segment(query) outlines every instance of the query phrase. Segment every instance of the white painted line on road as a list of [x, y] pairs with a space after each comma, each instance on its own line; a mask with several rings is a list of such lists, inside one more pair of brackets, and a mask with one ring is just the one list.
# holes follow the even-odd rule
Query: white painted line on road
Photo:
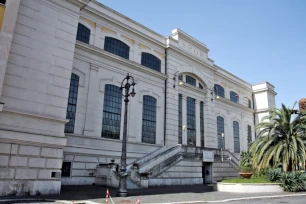
[[302, 194], [297, 194], [279, 195], [265, 196], [247, 197], [239, 198], [227, 199], [215, 201], [191, 201], [177, 202], [173, 202], [155, 203], [146, 203], [149, 204], [183, 204], [204, 203], [210, 203], [227, 202], [231, 201], [248, 200], [256, 199], [273, 198], [287, 197], [300, 196], [306, 196], [306, 194], [304, 193]]

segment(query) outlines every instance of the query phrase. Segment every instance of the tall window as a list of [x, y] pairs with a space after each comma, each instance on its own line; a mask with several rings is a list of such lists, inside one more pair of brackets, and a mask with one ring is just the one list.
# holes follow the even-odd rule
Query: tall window
[[204, 103], [202, 102], [200, 102], [200, 125], [201, 141], [201, 147], [204, 147]]
[[239, 123], [237, 121], [233, 121], [233, 127], [234, 143], [234, 152], [236, 153], [240, 153], [240, 146], [239, 131]]
[[221, 86], [217, 84], [214, 85], [215, 89], [215, 93], [216, 95], [224, 98], [225, 96], [224, 88]]
[[147, 143], [155, 144], [156, 140], [156, 100], [154, 97], [146, 95], [144, 95], [143, 98], [143, 103], [142, 130], [142, 142]]
[[218, 116], [217, 119], [217, 127], [218, 143], [218, 148], [221, 149], [225, 149], [224, 136], [224, 118], [220, 116]]
[[74, 133], [75, 118], [76, 112], [77, 99], [79, 80], [79, 76], [78, 76], [73, 73], [72, 72], [71, 76], [69, 92], [68, 104], [67, 106], [66, 119], [68, 119], [70, 121], [65, 124], [65, 133]]
[[109, 52], [124, 58], [127, 59], [129, 59], [129, 46], [124, 43], [121, 41], [114, 38], [109, 37], [105, 37], [105, 41], [104, 48], [105, 51]]
[[120, 139], [120, 127], [121, 115], [121, 111], [122, 93], [119, 87], [112, 85], [107, 84], [109, 85], [105, 85], [104, 104], [103, 110], [103, 114], [102, 131], [101, 136], [105, 138], [116, 139]]
[[191, 85], [196, 86], [196, 79], [190, 76], [186, 75], [186, 83], [190, 84]]
[[196, 144], [196, 125], [195, 108], [195, 99], [188, 97], [187, 98], [187, 144], [195, 146]]
[[239, 96], [236, 92], [232, 91], [230, 93], [230, 100], [234, 102], [239, 103]]
[[251, 101], [252, 100], [248, 99], [248, 107], [251, 108], [252, 108]]
[[178, 97], [179, 99], [179, 103], [178, 112], [179, 116], [178, 123], [179, 123], [178, 125], [179, 129], [178, 134], [178, 144], [182, 144], [182, 96], [180, 93]]
[[90, 34], [90, 29], [89, 29], [85, 26], [83, 24], [79, 23], [78, 26], [77, 35], [76, 39], [82, 42], [89, 44]]
[[251, 126], [249, 125], [247, 126], [248, 130], [248, 135], [247, 140], [249, 145], [252, 141], [252, 139]]
[[143, 52], [142, 51], [141, 63], [142, 65], [152, 69], [159, 72], [161, 71], [161, 60], [160, 60], [155, 56], [151, 54]]

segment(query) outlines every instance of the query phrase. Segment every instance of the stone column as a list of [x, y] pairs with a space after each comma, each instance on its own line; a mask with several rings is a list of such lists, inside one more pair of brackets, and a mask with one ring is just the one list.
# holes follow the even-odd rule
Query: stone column
[[85, 122], [84, 135], [87, 135], [94, 136], [94, 115], [96, 100], [97, 95], [96, 92], [98, 89], [97, 80], [96, 78], [99, 67], [98, 66], [94, 64], [90, 64], [90, 70], [88, 80], [89, 80], [88, 84], [87, 101], [86, 107]]
[[182, 96], [182, 129], [183, 127], [182, 136], [182, 143], [183, 145], [187, 145], [187, 96], [183, 95]]
[[200, 124], [200, 102], [199, 100], [195, 100], [195, 104], [196, 118], [196, 146], [199, 146], [200, 148], [201, 144], [201, 139]]

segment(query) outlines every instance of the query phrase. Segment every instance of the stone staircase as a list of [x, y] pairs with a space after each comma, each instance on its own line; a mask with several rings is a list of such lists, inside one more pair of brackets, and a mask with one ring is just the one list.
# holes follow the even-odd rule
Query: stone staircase
[[[127, 165], [127, 189], [131, 189], [148, 188], [149, 186], [164, 185], [185, 185], [202, 184], [203, 182], [202, 173], [203, 149], [199, 147], [177, 145], [175, 146], [164, 146]], [[229, 151], [209, 148], [203, 148], [207, 151], [213, 151], [215, 156], [215, 162], [212, 163], [213, 181], [219, 180], [223, 178], [232, 177], [238, 177], [237, 167], [240, 160], [236, 156]], [[107, 174], [108, 184], [117, 185], [119, 181], [118, 173], [112, 167], [111, 172]], [[99, 177], [103, 178], [106, 176], [101, 176]], [[104, 173], [105, 171], [99, 171]]]

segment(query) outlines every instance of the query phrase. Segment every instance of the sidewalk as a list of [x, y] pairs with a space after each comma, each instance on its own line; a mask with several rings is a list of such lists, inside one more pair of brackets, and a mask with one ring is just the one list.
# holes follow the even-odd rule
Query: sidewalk
[[[0, 204], [2, 200], [13, 199], [37, 199], [42, 201], [38, 203], [43, 203], [43, 200], [48, 200], [50, 203], [50, 200], [63, 200], [72, 201], [88, 200], [99, 203], [105, 203], [106, 189], [108, 189], [115, 203], [135, 203], [139, 197], [141, 203], [160, 203], [183, 202], [188, 203], [198, 201], [218, 201], [232, 199], [254, 197], [270, 196], [279, 195], [291, 195], [293, 194], [282, 192], [284, 193], [251, 193], [253, 194], [247, 193], [230, 193], [213, 191], [211, 185], [195, 185], [193, 186], [167, 186], [157, 187], [145, 189], [138, 189], [128, 190], [129, 196], [127, 197], [116, 197], [117, 188], [110, 188], [103, 186], [62, 186], [62, 190], [60, 195], [36, 196], [10, 197], [0, 197]], [[5, 203], [13, 203], [12, 201]]]

